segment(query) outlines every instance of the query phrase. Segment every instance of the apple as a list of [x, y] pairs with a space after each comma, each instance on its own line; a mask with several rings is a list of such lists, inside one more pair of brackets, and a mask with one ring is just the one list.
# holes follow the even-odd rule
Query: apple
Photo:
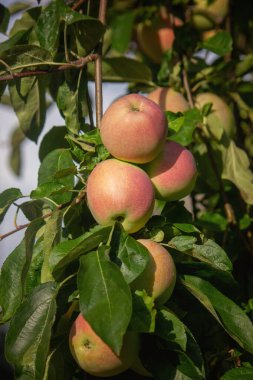
[[154, 189], [151, 181], [145, 171], [135, 165], [112, 158], [99, 163], [92, 171], [88, 178], [87, 185], [87, 199], [88, 205], [93, 216], [98, 223], [102, 225], [113, 225], [115, 221], [119, 221], [128, 233], [132, 233], [137, 231], [143, 227], [151, 216], [154, 208]]
[[208, 4], [209, 0], [195, 0], [195, 5], [193, 6], [192, 21], [193, 25], [199, 30], [208, 30], [212, 29], [216, 26], [221, 24], [225, 17], [228, 13], [229, 7], [229, 0], [214, 0]]
[[177, 17], [167, 15], [163, 16], [159, 15], [152, 20], [147, 20], [137, 25], [136, 36], [138, 45], [145, 55], [155, 62], [155, 63], [160, 64], [162, 60], [164, 53], [168, 50], [172, 48], [175, 38], [174, 27], [179, 27], [183, 25], [183, 21]]
[[175, 113], [180, 112], [184, 112], [188, 110], [189, 109], [189, 105], [188, 103], [182, 94], [178, 92], [171, 88], [166, 87], [162, 88], [163, 87], [159, 87], [154, 90], [148, 94], [148, 98], [152, 100], [161, 107], [163, 111], [167, 110]]
[[72, 325], [69, 336], [69, 342], [70, 350], [75, 360], [79, 366], [89, 374], [100, 377], [107, 377], [116, 375], [124, 371], [129, 368], [137, 358], [139, 347], [139, 342], [138, 335], [135, 333], [127, 332], [125, 335], [120, 355], [116, 355], [112, 350], [96, 333], [81, 313], [80, 313]]
[[207, 103], [212, 103], [212, 112], [206, 117], [206, 121], [208, 126], [213, 134], [218, 135], [222, 134], [223, 130], [230, 137], [234, 136], [236, 129], [236, 122], [232, 111], [226, 102], [222, 98], [215, 94], [210, 92], [201, 93], [196, 96], [195, 103], [197, 107], [201, 108]]
[[155, 188], [156, 195], [154, 196], [158, 199], [166, 201], [172, 201], [181, 199], [190, 194], [194, 187], [197, 175], [197, 172], [195, 160], [191, 152], [181, 145], [173, 141], [167, 141], [163, 150], [157, 158], [148, 164], [145, 169], [149, 176]]
[[108, 108], [104, 114], [101, 121], [100, 132], [101, 138], [103, 143], [112, 156], [118, 159], [134, 163], [145, 163], [154, 159], [160, 152], [164, 144], [167, 131], [167, 126], [164, 113], [159, 106], [145, 96], [138, 94], [128, 94], [114, 101]]
[[138, 239], [139, 243], [146, 247], [150, 254], [150, 259], [146, 267], [139, 277], [132, 282], [131, 287], [134, 290], [145, 290], [149, 296], [153, 296], [157, 303], [162, 304], [166, 302], [170, 297], [173, 291], [175, 285], [176, 279], [176, 268], [172, 257], [168, 251], [160, 244], [152, 240], [148, 239]]

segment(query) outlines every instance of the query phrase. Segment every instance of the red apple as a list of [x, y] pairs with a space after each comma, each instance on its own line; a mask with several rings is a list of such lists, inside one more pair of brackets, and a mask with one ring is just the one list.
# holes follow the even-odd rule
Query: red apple
[[233, 137], [235, 133], [236, 129], [236, 122], [232, 111], [226, 102], [222, 98], [215, 94], [210, 92], [202, 93], [197, 95], [196, 100], [196, 106], [201, 108], [207, 103], [212, 103], [212, 110], [210, 114], [206, 118], [206, 123], [207, 123], [211, 133], [215, 135], [221, 135], [224, 130], [228, 136]]
[[196, 165], [195, 160], [192, 154], [188, 149], [173, 141], [167, 141], [164, 149], [158, 157], [146, 166], [146, 171], [154, 185], [156, 193], [156, 198], [161, 200], [168, 201], [178, 200], [183, 198], [189, 194], [193, 190], [197, 175]]
[[162, 60], [164, 54], [167, 50], [172, 48], [175, 38], [174, 27], [178, 27], [183, 25], [183, 21], [177, 17], [167, 16], [163, 17], [160, 15], [152, 20], [148, 20], [142, 23], [138, 24], [137, 29], [137, 41], [141, 50], [146, 54], [146, 56], [153, 60], [155, 63], [160, 64]]
[[164, 113], [158, 105], [144, 96], [137, 94], [129, 94], [118, 99], [111, 104], [102, 117], [100, 131], [102, 142], [113, 157], [126, 161], [136, 163], [145, 163], [155, 158], [161, 150], [164, 144], [167, 131], [167, 127]]
[[114, 376], [124, 371], [130, 367], [137, 358], [139, 346], [138, 335], [130, 332], [125, 334], [122, 348], [119, 356], [115, 354], [112, 350], [95, 332], [90, 325], [80, 313], [72, 325], [69, 337], [69, 343], [71, 352], [78, 365], [89, 374], [100, 377]]
[[171, 88], [163, 87], [165, 88], [159, 87], [154, 90], [148, 94], [148, 98], [152, 100], [161, 107], [163, 111], [167, 110], [175, 113], [180, 112], [184, 112], [188, 110], [189, 109], [189, 105], [188, 103], [182, 94], [178, 92]]
[[88, 205], [93, 216], [98, 223], [102, 225], [112, 225], [116, 221], [120, 221], [127, 232], [132, 233], [137, 231], [144, 226], [147, 221], [151, 217], [154, 205], [154, 191], [152, 183], [147, 174], [140, 168], [132, 164], [114, 159], [108, 159], [98, 164], [89, 175], [87, 183], [87, 197]]
[[137, 241], [146, 247], [150, 254], [150, 259], [146, 268], [136, 280], [135, 279], [131, 285], [133, 290], [145, 290], [149, 296], [153, 296], [159, 304], [165, 303], [170, 297], [173, 291], [175, 285], [176, 279], [176, 268], [173, 260], [169, 252], [160, 244], [149, 239], [140, 239]]

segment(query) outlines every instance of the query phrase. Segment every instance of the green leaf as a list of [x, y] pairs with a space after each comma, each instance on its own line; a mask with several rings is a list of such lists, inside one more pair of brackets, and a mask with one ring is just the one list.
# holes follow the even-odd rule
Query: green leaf
[[[20, 31], [17, 33], [12, 37], [5, 41], [1, 43], [0, 44], [0, 56], [2, 59], [2, 54], [7, 51], [11, 49], [13, 47], [18, 44], [25, 43], [26, 38], [29, 33], [29, 31], [25, 30], [21, 31]], [[2, 63], [0, 66], [1, 70], [3, 68]]]
[[69, 26], [76, 23], [74, 31], [70, 32], [76, 37], [78, 46], [82, 48], [82, 53], [79, 48], [78, 52], [80, 56], [84, 56], [96, 46], [104, 31], [104, 25], [98, 20], [81, 14], [70, 9], [70, 7], [66, 6], [63, 0], [56, 0], [47, 6], [42, 12], [37, 24], [36, 31], [41, 46], [45, 48], [54, 54], [57, 51], [59, 39], [61, 23], [65, 22]]
[[87, 103], [84, 89], [87, 85], [86, 80], [86, 74], [85, 70], [81, 70], [79, 73], [73, 72], [67, 73], [65, 76], [65, 80], [59, 87], [57, 95], [57, 103], [58, 107], [65, 119], [67, 129], [73, 134], [78, 135], [80, 130], [84, 129], [85, 121], [85, 116], [87, 113], [87, 109], [83, 106]]
[[[40, 47], [34, 45], [30, 45], [26, 44], [27, 45], [22, 45], [16, 46], [9, 50], [7, 55], [4, 56], [5, 61], [11, 66], [15, 69], [15, 66], [31, 65], [30, 67], [34, 68], [38, 65], [42, 66], [52, 62], [52, 58], [51, 54], [47, 50]], [[19, 68], [22, 69], [22, 67]]]
[[[148, 66], [147, 66], [141, 62], [134, 59], [123, 57], [115, 57], [111, 58], [104, 58], [102, 64], [102, 73], [104, 81], [121, 82], [134, 82], [151, 85], [152, 83], [152, 75], [151, 71]], [[91, 74], [94, 79], [94, 67], [87, 68], [91, 70]]]
[[42, 130], [44, 125], [46, 112], [45, 93], [45, 81], [41, 78], [27, 77], [17, 80], [9, 82], [9, 87], [11, 102], [15, 112], [18, 118], [20, 127], [26, 136], [33, 141], [37, 142], [39, 136]]
[[59, 36], [60, 16], [60, 11], [61, 11], [60, 7], [62, 2], [60, 1], [55, 1], [51, 3], [45, 8], [44, 8], [37, 22], [37, 25], [35, 30], [39, 40], [40, 46], [48, 50], [53, 53], [55, 53], [57, 49], [58, 40]]
[[30, 195], [31, 198], [34, 199], [38, 199], [38, 200], [46, 197], [49, 198], [51, 198], [58, 194], [65, 193], [66, 191], [66, 193], [71, 189], [63, 184], [56, 182], [46, 182], [37, 187], [37, 189], [33, 190]]
[[44, 202], [40, 200], [37, 200], [33, 201], [29, 201], [25, 202], [20, 205], [20, 209], [21, 209], [27, 219], [31, 221], [37, 218], [38, 218], [42, 217], [43, 209]]
[[66, 133], [67, 135], [67, 130], [65, 126], [54, 126], [45, 134], [39, 148], [39, 155], [40, 161], [44, 161], [43, 160], [46, 156], [48, 154], [53, 150], [61, 148], [69, 148], [69, 144], [68, 144], [66, 139], [65, 138]]
[[199, 245], [195, 244], [194, 243], [192, 253], [193, 257], [197, 258], [202, 261], [206, 262], [215, 267], [224, 271], [231, 271], [232, 269], [232, 264], [226, 253], [217, 243], [210, 239], [208, 239], [203, 245]]
[[228, 371], [222, 376], [221, 376], [220, 380], [252, 380], [253, 376], [253, 368], [242, 367], [240, 368], [234, 368]]
[[132, 295], [132, 308], [133, 310], [131, 320], [129, 326], [129, 330], [144, 333], [152, 333], [155, 331], [156, 317], [157, 311], [155, 307], [154, 298], [147, 295], [145, 290], [141, 291], [137, 290]]
[[20, 305], [10, 324], [6, 339], [6, 359], [14, 366], [16, 378], [23, 379], [43, 380], [44, 373], [51, 335], [51, 331], [55, 316], [56, 308], [56, 304], [55, 300], [56, 294], [56, 288], [54, 283], [50, 282], [41, 285], [34, 289], [33, 293]]
[[129, 284], [135, 280], [144, 270], [149, 260], [150, 256], [147, 249], [135, 239], [131, 236], [126, 233], [120, 226], [116, 225], [114, 228], [110, 244], [110, 256], [111, 260], [115, 262], [119, 266], [122, 273], [124, 277], [126, 282]]
[[182, 261], [177, 264], [178, 273], [183, 275], [187, 274], [196, 276], [209, 281], [213, 285], [218, 288], [224, 289], [222, 291], [228, 295], [233, 293], [235, 297], [238, 293], [238, 284], [230, 271], [225, 271], [213, 266], [211, 266], [207, 263], [203, 262], [191, 261]]
[[191, 144], [193, 140], [193, 136], [194, 132], [197, 127], [202, 121], [202, 116], [199, 110], [195, 108], [184, 112], [183, 115], [177, 116], [178, 114], [173, 113], [167, 110], [165, 113], [167, 117], [168, 123], [169, 139], [177, 142], [184, 146]]
[[117, 266], [106, 258], [104, 250], [101, 246], [98, 251], [87, 254], [80, 259], [80, 266], [77, 279], [78, 287], [80, 295], [80, 310], [95, 331], [112, 349], [118, 355], [122, 346], [123, 338], [129, 324], [132, 313], [132, 300], [130, 288], [126, 283], [122, 274]]
[[235, 70], [235, 72], [237, 76], [241, 76], [246, 74], [252, 70], [253, 66], [253, 53], [251, 53], [243, 57], [241, 61], [237, 63]]
[[182, 237], [181, 235], [173, 238], [169, 241], [168, 246], [181, 252], [186, 252], [193, 249], [194, 244], [197, 240], [197, 238], [193, 236], [187, 236], [183, 235]]
[[112, 45], [113, 49], [114, 49], [120, 53], [124, 53], [128, 48], [132, 36], [133, 24], [135, 16], [135, 12], [133, 11], [129, 11], [118, 15], [114, 19], [112, 23]]
[[59, 243], [61, 238], [62, 224], [63, 215], [61, 210], [55, 210], [47, 221], [45, 227], [44, 232], [43, 249], [44, 255], [44, 259], [43, 264], [41, 270], [41, 283], [54, 280], [49, 266], [50, 255], [53, 247]]
[[155, 333], [167, 341], [170, 342], [171, 348], [186, 351], [187, 339], [186, 329], [184, 325], [176, 315], [167, 308], [163, 308], [157, 312]]
[[61, 269], [65, 267], [70, 263], [78, 259], [82, 255], [93, 250], [98, 247], [100, 243], [105, 243], [107, 240], [111, 231], [111, 227], [106, 227], [98, 226], [98, 227], [73, 240], [67, 240], [62, 242], [53, 248], [49, 259], [49, 263], [51, 270], [54, 274]]
[[0, 304], [2, 308], [2, 321], [5, 322], [9, 320], [13, 315], [21, 302], [24, 294], [24, 288], [27, 272], [28, 272], [33, 252], [33, 247], [38, 229], [43, 225], [43, 220], [34, 220], [26, 230], [24, 239], [22, 241], [6, 259], [1, 268], [0, 283]]
[[9, 22], [10, 17], [10, 13], [8, 9], [4, 5], [0, 4], [0, 33], [5, 33], [7, 30]]
[[[10, 31], [10, 37], [14, 37], [17, 33], [22, 32], [30, 32], [35, 25], [40, 15], [42, 7], [32, 7], [25, 12], [21, 13], [21, 17], [16, 20]], [[19, 10], [24, 10], [24, 3], [23, 5], [23, 9], [22, 8]]]
[[0, 223], [2, 222], [5, 215], [9, 208], [12, 204], [14, 202], [19, 198], [23, 196], [22, 195], [21, 191], [17, 188], [11, 188], [4, 190], [0, 195]]
[[253, 326], [250, 320], [244, 311], [235, 303], [230, 299], [224, 295], [206, 280], [193, 276], [186, 275], [181, 278], [182, 282], [187, 289], [189, 291], [193, 294], [223, 327], [230, 336], [242, 347], [248, 352], [253, 353]]
[[209, 38], [201, 44], [203, 46], [202, 47], [219, 55], [222, 56], [231, 52], [232, 51], [233, 41], [231, 36], [229, 32], [223, 31], [219, 31], [221, 32], [218, 32], [213, 36]]
[[168, 246], [193, 257], [201, 261], [209, 264], [214, 267], [224, 271], [232, 271], [232, 264], [225, 251], [216, 243], [213, 240], [209, 239], [202, 244], [201, 245], [195, 244], [197, 238], [185, 236], [177, 236], [172, 238], [168, 244]]
[[[60, 190], [61, 187], [67, 189], [71, 190], [74, 185], [74, 177], [73, 172], [69, 175], [59, 178], [54, 179], [59, 171], [66, 169], [73, 168], [74, 166], [71, 154], [68, 149], [56, 149], [52, 151], [45, 157], [40, 166], [38, 176], [38, 182], [39, 190], [37, 191], [44, 190], [41, 192], [49, 190], [52, 191], [51, 185], [45, 185], [48, 183], [54, 183], [56, 187], [56, 191]], [[61, 194], [51, 195], [53, 200], [58, 203], [65, 203], [71, 200], [72, 194], [66, 191]], [[46, 187], [41, 187], [42, 184]]]
[[199, 229], [192, 224], [186, 223], [173, 223], [173, 225], [181, 231], [187, 233], [200, 233]]
[[224, 150], [223, 157], [223, 167], [222, 178], [233, 182], [236, 187], [240, 190], [242, 196], [246, 203], [253, 205], [253, 174], [250, 168], [250, 162], [248, 157], [246, 153], [243, 149], [239, 148], [235, 145], [234, 141], [230, 141], [229, 146]]
[[221, 214], [222, 213], [212, 211], [212, 212], [205, 211], [198, 216], [197, 224], [203, 228], [203, 227], [210, 231], [225, 231], [227, 227], [228, 223], [227, 218]]

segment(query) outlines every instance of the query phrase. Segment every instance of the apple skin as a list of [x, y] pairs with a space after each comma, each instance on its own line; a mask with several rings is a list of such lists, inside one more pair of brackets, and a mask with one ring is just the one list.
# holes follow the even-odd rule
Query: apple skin
[[161, 87], [159, 87], [154, 90], [148, 94], [148, 98], [152, 100], [161, 107], [163, 111], [167, 110], [175, 113], [180, 112], [184, 112], [188, 110], [189, 109], [189, 105], [188, 103], [182, 94], [178, 92], [171, 88]]
[[154, 189], [151, 181], [145, 171], [135, 165], [114, 159], [107, 159], [96, 166], [88, 177], [87, 186], [87, 197], [88, 205], [93, 216], [98, 223], [102, 225], [113, 225], [115, 221], [121, 222], [126, 232], [131, 233], [136, 232], [144, 226], [152, 214], [154, 206]]
[[195, 160], [192, 154], [188, 149], [173, 141], [167, 141], [163, 150], [159, 156], [145, 167], [145, 169], [149, 176], [155, 188], [156, 195], [154, 196], [158, 199], [166, 201], [172, 201], [181, 199], [190, 194], [194, 187], [197, 175], [197, 172]]
[[100, 132], [101, 138], [103, 143], [113, 157], [125, 161], [139, 164], [148, 162], [155, 158], [161, 150], [164, 144], [167, 132], [167, 125], [164, 113], [158, 105], [144, 96], [139, 94], [130, 94], [122, 97], [113, 102], [108, 108], [104, 114], [101, 121]]
[[195, 6], [193, 6], [192, 22], [196, 29], [201, 31], [213, 29], [215, 26], [220, 25], [228, 13], [229, 7], [229, 0], [215, 0], [210, 4], [208, 6], [208, 0], [195, 0]]
[[212, 103], [212, 108], [213, 112], [208, 115], [206, 119], [208, 125], [211, 131], [217, 129], [217, 125], [224, 130], [229, 137], [234, 137], [236, 130], [236, 122], [232, 111], [225, 101], [220, 97], [215, 94], [210, 92], [205, 93], [197, 94], [195, 102], [196, 106], [200, 108], [204, 106], [204, 104], [208, 103]]
[[81, 368], [91, 375], [102, 377], [107, 377], [116, 375], [124, 371], [130, 367], [136, 359], [139, 351], [139, 339], [137, 334], [128, 332], [125, 335], [121, 351], [119, 356], [115, 354], [112, 350], [95, 332], [83, 316], [82, 314], [79, 314], [71, 328], [69, 336], [69, 342], [70, 350], [75, 360]]
[[153, 296], [157, 304], [161, 305], [165, 303], [170, 297], [174, 289], [175, 284], [176, 280], [176, 268], [173, 260], [169, 252], [160, 244], [156, 242], [149, 239], [138, 239], [138, 242], [145, 246], [151, 255], [150, 260], [147, 266], [138, 278], [132, 282], [131, 287], [134, 290], [145, 290], [149, 296]]
[[137, 25], [137, 42], [140, 48], [146, 56], [156, 63], [160, 64], [162, 60], [164, 54], [167, 50], [172, 48], [175, 38], [174, 27], [178, 27], [183, 25], [183, 21], [179, 18], [167, 15], [167, 17], [161, 17], [160, 14], [158, 18], [157, 16], [154, 20], [148, 20], [144, 22]]

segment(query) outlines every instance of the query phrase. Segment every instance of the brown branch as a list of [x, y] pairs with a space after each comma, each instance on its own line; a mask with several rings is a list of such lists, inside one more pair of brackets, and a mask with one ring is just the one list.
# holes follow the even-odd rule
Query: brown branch
[[57, 67], [52, 67], [47, 70], [30, 70], [16, 73], [14, 72], [10, 74], [4, 76], [0, 76], [0, 82], [3, 81], [8, 81], [22, 78], [27, 77], [34, 76], [47, 75], [53, 73], [71, 69], [79, 69], [83, 67], [89, 63], [96, 60], [98, 58], [98, 54], [89, 54], [87, 56], [74, 61], [72, 61], [66, 64], [60, 65]]
[[80, 0], [76, 2], [75, 2], [73, 6], [72, 5], [72, 10], [77, 10], [79, 7], [80, 6], [87, 0]]
[[[95, 88], [96, 108], [96, 125], [99, 129], [103, 111], [103, 107], [102, 86], [102, 46], [103, 42], [101, 40], [99, 44], [98, 44], [96, 52], [97, 52], [98, 56], [95, 62]], [[106, 18], [106, 14], [107, 0], [100, 0], [99, 13], [99, 20], [104, 24], [105, 24]]]

